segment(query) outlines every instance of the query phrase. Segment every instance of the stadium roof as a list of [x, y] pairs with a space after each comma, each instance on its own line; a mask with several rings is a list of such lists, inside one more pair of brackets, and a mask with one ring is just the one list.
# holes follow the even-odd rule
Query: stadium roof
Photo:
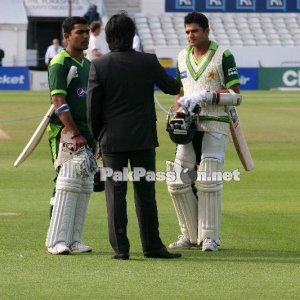
[[26, 12], [23, 0], [10, 0], [8, 1], [0, 1], [0, 24], [28, 24], [28, 21]]

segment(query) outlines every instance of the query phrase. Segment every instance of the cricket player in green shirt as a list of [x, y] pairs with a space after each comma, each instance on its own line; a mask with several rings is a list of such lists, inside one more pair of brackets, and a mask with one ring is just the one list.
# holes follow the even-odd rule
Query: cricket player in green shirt
[[50, 254], [68, 254], [72, 252], [92, 252], [92, 247], [83, 244], [81, 240], [85, 216], [90, 196], [93, 190], [94, 176], [97, 166], [94, 155], [95, 151], [95, 142], [87, 126], [86, 105], [86, 97], [90, 62], [84, 57], [84, 52], [88, 47], [90, 30], [87, 21], [81, 17], [69, 17], [62, 23], [64, 38], [67, 46], [52, 59], [48, 69], [48, 77], [51, 99], [55, 109], [55, 114], [51, 119], [47, 129], [49, 134], [49, 141], [53, 160], [57, 173], [55, 192], [51, 200], [53, 209], [46, 240], [46, 246]]

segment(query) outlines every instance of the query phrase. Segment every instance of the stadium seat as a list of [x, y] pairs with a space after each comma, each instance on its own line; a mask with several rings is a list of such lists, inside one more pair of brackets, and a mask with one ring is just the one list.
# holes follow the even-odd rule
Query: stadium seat
[[139, 31], [139, 37], [143, 40], [151, 39], [152, 41], [152, 36], [150, 32], [143, 32]]
[[281, 42], [279, 39], [272, 39], [270, 40], [269, 38], [269, 45], [272, 46], [281, 46], [282, 43]]
[[292, 39], [288, 39], [283, 41], [282, 42], [283, 46], [295, 46], [295, 44], [293, 40]]
[[[294, 13], [278, 13], [274, 14], [268, 13], [218, 13], [206, 13], [210, 23], [210, 38], [225, 46], [239, 46], [243, 47], [252, 46], [287, 46], [291, 47], [300, 45], [300, 14]], [[173, 47], [179, 50], [183, 46], [187, 45], [186, 35], [183, 24], [185, 13], [166, 13], [156, 16], [139, 13], [134, 16], [138, 33], [141, 37], [142, 44], [148, 47]]]
[[167, 42], [163, 39], [158, 39], [157, 41], [156, 39], [155, 45], [158, 46], [167, 46]]
[[263, 40], [257, 40], [256, 42], [258, 47], [259, 46], [268, 46], [269, 44], [269, 42], [265, 39]]
[[241, 40], [231, 40], [231, 46], [244, 46], [243, 41]]
[[247, 40], [243, 40], [244, 46], [256, 46], [256, 43], [254, 39], [251, 39]]

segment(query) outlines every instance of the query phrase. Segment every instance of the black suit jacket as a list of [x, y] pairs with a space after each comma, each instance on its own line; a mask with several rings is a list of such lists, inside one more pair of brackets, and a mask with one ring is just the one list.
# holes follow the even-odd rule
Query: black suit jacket
[[154, 100], [154, 85], [156, 85], [165, 93], [175, 95], [179, 93], [180, 87], [176, 80], [167, 74], [163, 67], [159, 63], [155, 54], [143, 53], [131, 50], [129, 51], [117, 51], [109, 53], [92, 61], [90, 71], [89, 78], [87, 104], [88, 123], [95, 139], [100, 141], [102, 153], [130, 151], [150, 149], [158, 146], [156, 126], [156, 116]]

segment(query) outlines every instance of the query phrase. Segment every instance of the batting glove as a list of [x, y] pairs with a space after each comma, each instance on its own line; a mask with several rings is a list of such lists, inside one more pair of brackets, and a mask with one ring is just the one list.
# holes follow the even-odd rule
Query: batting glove
[[206, 91], [204, 90], [187, 96], [180, 97], [177, 101], [179, 103], [184, 106], [186, 106], [189, 112], [192, 113], [196, 105], [198, 105], [206, 100]]

